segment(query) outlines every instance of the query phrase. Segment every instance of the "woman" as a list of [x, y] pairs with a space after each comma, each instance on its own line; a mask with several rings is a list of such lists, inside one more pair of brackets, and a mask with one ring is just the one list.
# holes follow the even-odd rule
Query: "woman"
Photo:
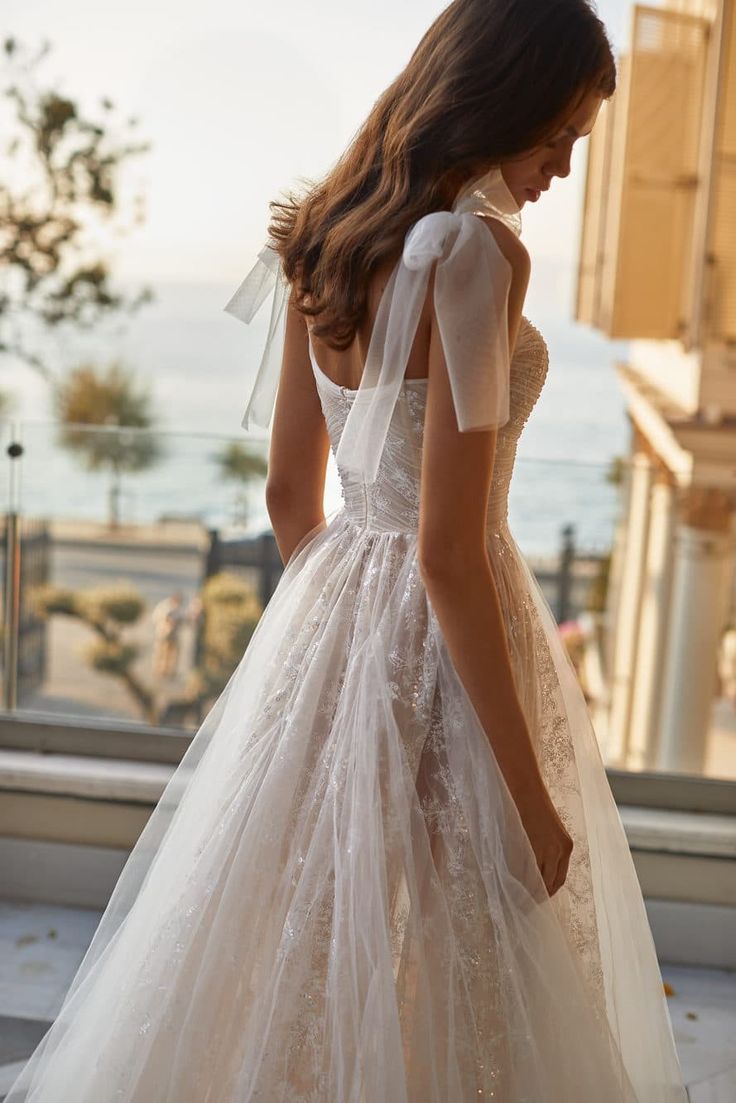
[[[273, 290], [269, 338], [243, 424], [268, 424], [275, 401], [266, 496], [285, 571], [233, 676], [192, 742], [126, 865], [63, 1008], [7, 1099], [101, 1101], [207, 1103], [323, 1101], [329, 1103], [455, 1103], [483, 1098], [512, 1103], [684, 1103], [685, 1097], [646, 911], [581, 691], [547, 605], [508, 528], [506, 503], [517, 440], [544, 382], [549, 360], [544, 340], [522, 313], [530, 260], [520, 240], [520, 208], [568, 172], [572, 143], [590, 130], [601, 102], [615, 91], [615, 69], [604, 27], [583, 0], [455, 0], [427, 31], [405, 69], [380, 98], [340, 163], [304, 197], [274, 204], [271, 241], [226, 308], [248, 321]], [[329, 447], [335, 451], [346, 503], [327, 521], [321, 508]]]

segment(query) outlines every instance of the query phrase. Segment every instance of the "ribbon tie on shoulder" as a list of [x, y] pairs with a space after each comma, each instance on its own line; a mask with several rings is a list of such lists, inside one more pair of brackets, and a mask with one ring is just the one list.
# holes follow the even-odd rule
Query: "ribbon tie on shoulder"
[[347, 417], [336, 452], [336, 464], [368, 484], [374, 481], [425, 299], [432, 264], [436, 261], [433, 300], [459, 431], [497, 428], [509, 420], [510, 376], [508, 333], [508, 298], [513, 270], [490, 230], [473, 212], [437, 211], [422, 217], [410, 228], [400, 257], [379, 303], [360, 386]]
[[[436, 262], [433, 303], [460, 432], [500, 427], [509, 419], [510, 375], [508, 336], [508, 300], [512, 268], [484, 220], [468, 210], [431, 212], [414, 223], [406, 235], [402, 254], [392, 272], [378, 306], [360, 385], [352, 400], [335, 455], [338, 467], [368, 484], [375, 481], [392, 416], [400, 392], [426, 294], [432, 265]], [[277, 253], [267, 245], [224, 309], [241, 320], [249, 323], [273, 290], [273, 299], [265, 347], [242, 421], [245, 430], [254, 425], [269, 429], [279, 381], [289, 287]]]
[[459, 216], [444, 210], [431, 213], [418, 220], [407, 233], [402, 255], [403, 262], [409, 270], [416, 271], [426, 267], [446, 253], [448, 239], [454, 240], [460, 228]]
[[283, 352], [285, 319], [290, 287], [283, 274], [280, 258], [275, 250], [266, 244], [260, 251], [256, 262], [223, 309], [245, 323], [250, 323], [266, 299], [269, 293], [273, 293], [270, 318], [265, 345], [250, 396], [241, 423], [243, 428], [250, 429], [252, 424], [265, 429], [269, 428], [275, 402], [281, 368], [281, 360]]

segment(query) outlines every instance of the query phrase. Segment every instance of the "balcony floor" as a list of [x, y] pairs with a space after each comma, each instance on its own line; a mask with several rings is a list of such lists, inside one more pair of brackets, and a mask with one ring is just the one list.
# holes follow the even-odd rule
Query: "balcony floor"
[[[56, 1014], [102, 913], [91, 909], [0, 901], [0, 1101], [25, 1060]], [[736, 1096], [736, 971], [662, 964], [663, 977], [675, 990], [668, 1000], [678, 1050], [692, 1103], [732, 1103]]]

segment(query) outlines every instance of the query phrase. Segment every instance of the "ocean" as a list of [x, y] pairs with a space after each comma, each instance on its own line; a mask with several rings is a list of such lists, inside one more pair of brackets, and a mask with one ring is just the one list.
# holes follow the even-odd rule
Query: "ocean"
[[[78, 364], [120, 362], [134, 371], [138, 382], [149, 390], [163, 457], [150, 470], [123, 475], [121, 503], [123, 521], [144, 524], [175, 516], [201, 520], [209, 527], [228, 528], [238, 524], [253, 534], [269, 526], [261, 483], [250, 488], [244, 504], [236, 486], [223, 480], [216, 456], [229, 441], [239, 440], [267, 454], [267, 441], [244, 434], [240, 422], [267, 325], [267, 309], [248, 327], [222, 310], [237, 284], [155, 283], [156, 300], [136, 312], [88, 332], [36, 337], [35, 344], [56, 376], [62, 377]], [[587, 552], [607, 551], [619, 508], [618, 489], [605, 478], [615, 456], [628, 456], [629, 429], [622, 395], [612, 363], [625, 357], [626, 343], [611, 341], [534, 301], [524, 311], [548, 341], [550, 364], [545, 387], [520, 440], [509, 505], [510, 526], [523, 552], [535, 555], [556, 554], [563, 525], [573, 524], [576, 545]], [[0, 388], [12, 394], [15, 405], [13, 420], [0, 423], [4, 449], [11, 437], [21, 439], [25, 451], [19, 463], [19, 505], [24, 516], [102, 521], [106, 516], [109, 476], [84, 470], [79, 457], [59, 447], [49, 387], [32, 369], [5, 356]], [[324, 507], [328, 514], [340, 506], [340, 490], [334, 458], [330, 456]], [[10, 490], [7, 458], [0, 485], [3, 507], [7, 509]]]

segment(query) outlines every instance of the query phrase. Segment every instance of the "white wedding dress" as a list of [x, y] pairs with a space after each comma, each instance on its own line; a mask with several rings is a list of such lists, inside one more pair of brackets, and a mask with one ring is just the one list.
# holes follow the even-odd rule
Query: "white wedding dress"
[[[547, 602], [507, 526], [507, 502], [518, 438], [546, 379], [549, 352], [540, 333], [525, 317], [508, 367], [508, 417], [499, 432], [487, 517], [487, 546], [502, 606], [515, 678], [545, 781], [574, 843], [567, 881], [550, 899], [490, 744], [450, 657], [416, 563], [420, 465], [427, 383], [419, 379], [397, 381], [374, 482], [340, 468], [345, 504], [296, 548], [236, 670], [195, 737], [130, 856], [56, 1021], [42, 1040], [7, 1097], [7, 1103], [471, 1103], [682, 1103], [686, 1101], [658, 964], [637, 877], [582, 693]], [[328, 379], [310, 347], [314, 378], [336, 455], [349, 414], [364, 397]], [[446, 231], [460, 215], [455, 207], [432, 224]]]

